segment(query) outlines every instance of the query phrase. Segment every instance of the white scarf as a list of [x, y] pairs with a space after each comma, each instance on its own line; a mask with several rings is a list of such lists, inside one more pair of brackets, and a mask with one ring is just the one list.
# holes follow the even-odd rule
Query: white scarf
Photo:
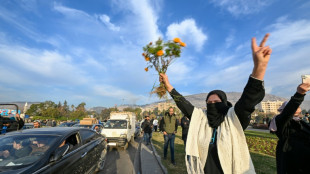
[[[256, 173], [251, 159], [243, 130], [238, 118], [236, 115], [233, 107], [231, 107], [226, 115], [224, 120], [218, 128], [217, 141], [217, 147], [219, 159], [222, 169], [225, 174], [233, 174]], [[209, 126], [207, 117], [202, 109], [194, 108], [189, 129], [188, 136], [186, 144], [186, 154], [185, 161], [186, 159], [187, 172], [190, 174], [197, 174], [204, 173], [204, 168], [207, 158], [209, 145], [211, 140], [212, 128]]]

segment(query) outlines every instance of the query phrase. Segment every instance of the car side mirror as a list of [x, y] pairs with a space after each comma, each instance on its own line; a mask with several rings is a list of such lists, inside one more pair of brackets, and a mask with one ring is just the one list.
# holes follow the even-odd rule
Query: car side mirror
[[52, 162], [56, 161], [60, 159], [67, 153], [69, 149], [69, 145], [67, 144], [63, 145], [63, 146], [56, 149], [54, 155], [51, 157], [50, 162]]

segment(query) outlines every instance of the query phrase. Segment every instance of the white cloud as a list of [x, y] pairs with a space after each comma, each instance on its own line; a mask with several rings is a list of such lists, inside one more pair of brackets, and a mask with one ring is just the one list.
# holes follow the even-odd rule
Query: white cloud
[[121, 100], [125, 99], [127, 103], [133, 104], [137, 104], [137, 102], [142, 103], [147, 103], [151, 102], [158, 101], [158, 99], [151, 98], [151, 96], [148, 97], [143, 95], [137, 95], [129, 91], [122, 89], [118, 87], [105, 84], [101, 84], [103, 85], [97, 85], [93, 86], [93, 92], [97, 94], [104, 97], [110, 97], [117, 100]]
[[126, 16], [123, 19], [119, 24], [122, 29], [122, 33], [125, 40], [129, 38], [129, 40], [133, 41], [139, 44], [145, 44], [151, 41], [157, 40], [162, 34], [159, 29], [157, 24], [158, 20], [158, 11], [161, 1], [155, 2], [148, 0], [142, 0], [144, 1], [136, 0], [113, 0], [115, 10], [118, 10]]
[[265, 7], [270, 5], [274, 0], [232, 0], [211, 0], [212, 3], [226, 10], [235, 16], [244, 15], [246, 15], [256, 13], [264, 9]]
[[306, 42], [310, 42], [310, 20], [300, 20], [292, 22], [284, 19], [286, 18], [282, 18], [279, 20], [274, 24], [267, 28], [267, 29], [271, 30], [270, 45], [274, 48], [283, 48], [285, 49], [290, 47], [295, 44]]
[[[0, 56], [1, 62], [7, 62], [7, 66], [8, 65], [13, 67], [7, 67], [15, 69], [14, 71], [7, 70], [10, 75], [16, 79], [15, 83], [21, 83], [21, 81], [30, 85], [34, 83], [40, 83], [38, 79], [44, 80], [43, 84], [58, 84], [62, 85], [67, 84], [81, 84], [87, 82], [88, 78], [84, 72], [74, 65], [71, 56], [65, 56], [53, 51], [30, 49], [26, 47], [9, 45], [0, 44]], [[0, 74], [1, 80], [7, 81], [11, 81], [9, 77], [4, 74]], [[27, 76], [23, 73], [26, 72], [33, 75]], [[17, 79], [25, 79], [20, 81]], [[25, 81], [27, 78], [29, 81]]]
[[169, 40], [174, 38], [175, 37], [179, 37], [183, 41], [189, 46], [191, 45], [195, 46], [196, 50], [201, 50], [204, 44], [207, 39], [207, 35], [203, 33], [202, 29], [197, 26], [195, 20], [193, 19], [186, 19], [180, 23], [176, 23], [170, 24], [167, 28], [166, 36]]
[[121, 28], [114, 25], [114, 24], [110, 22], [110, 17], [104, 14], [103, 15], [99, 15], [98, 17], [110, 30], [115, 31], [119, 31], [120, 29]]

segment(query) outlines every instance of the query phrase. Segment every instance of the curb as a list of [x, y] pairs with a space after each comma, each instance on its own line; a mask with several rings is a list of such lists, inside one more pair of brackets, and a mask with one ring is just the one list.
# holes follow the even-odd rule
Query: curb
[[158, 154], [152, 142], [152, 139], [151, 142], [151, 147], [154, 155], [156, 159], [164, 174], [168, 174], [167, 170], [163, 165], [161, 162], [161, 158]]

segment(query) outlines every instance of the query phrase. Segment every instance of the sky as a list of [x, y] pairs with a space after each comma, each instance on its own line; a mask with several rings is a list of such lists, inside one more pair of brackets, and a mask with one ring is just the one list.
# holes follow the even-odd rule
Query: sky
[[57, 103], [65, 100], [70, 104], [77, 105], [82, 102], [86, 102], [86, 107], [102, 106], [109, 107], [125, 104], [146, 104], [158, 101], [156, 96], [149, 96], [154, 83], [158, 85], [158, 74], [152, 69], [148, 72], [143, 71], [147, 65], [142, 55], [142, 47], [151, 42], [161, 38], [166, 41], [178, 37], [188, 45], [182, 49], [181, 57], [168, 67], [167, 75], [173, 87], [183, 95], [188, 95], [208, 92], [215, 89], [219, 89], [229, 92], [242, 92], [245, 85], [252, 71], [253, 65], [250, 46], [252, 37], [256, 37], [259, 42], [267, 32], [271, 34], [267, 43], [273, 50], [264, 81], [266, 93], [288, 98], [294, 94], [301, 81], [301, 74], [310, 74], [310, 2], [306, 0], [201, 0], [96, 0], [0, 0], [0, 102], [11, 102], [16, 101], [39, 102], [51, 100]]

